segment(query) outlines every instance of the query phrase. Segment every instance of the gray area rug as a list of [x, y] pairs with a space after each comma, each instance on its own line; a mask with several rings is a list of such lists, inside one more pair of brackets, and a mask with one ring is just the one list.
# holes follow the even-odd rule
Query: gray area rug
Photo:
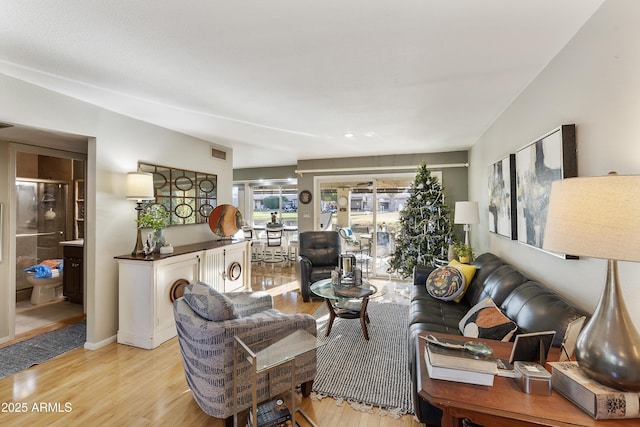
[[86, 321], [82, 321], [60, 329], [42, 334], [32, 338], [0, 349], [0, 379], [14, 374], [29, 368], [34, 365], [39, 364], [83, 345], [86, 340]]
[[325, 303], [313, 314], [318, 323], [318, 336], [325, 344], [317, 349], [317, 374], [313, 384], [314, 398], [334, 397], [339, 405], [345, 401], [356, 409], [372, 412], [375, 408], [382, 415], [398, 416], [407, 413], [414, 414], [411, 390], [411, 381], [408, 369], [407, 336], [409, 317], [409, 306], [391, 303], [378, 303], [370, 301], [368, 308], [370, 321], [368, 325], [369, 341], [364, 338], [359, 319], [335, 319], [329, 338], [325, 336], [328, 319], [327, 308]]

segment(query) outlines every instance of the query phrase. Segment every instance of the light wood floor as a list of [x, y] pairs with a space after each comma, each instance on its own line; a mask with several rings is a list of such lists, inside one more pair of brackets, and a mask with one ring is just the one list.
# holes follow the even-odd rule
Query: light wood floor
[[[93, 352], [80, 348], [0, 381], [0, 425], [5, 426], [195, 426], [223, 426], [225, 422], [207, 416], [196, 404], [185, 381], [177, 338], [173, 338], [152, 351], [113, 343]], [[337, 407], [333, 399], [326, 398], [320, 401], [303, 399], [302, 408], [321, 426], [343, 426], [414, 427], [421, 426], [410, 414], [397, 419], [357, 411], [346, 405]], [[263, 267], [253, 265], [253, 290], [265, 290], [274, 295], [275, 306], [284, 312], [299, 312], [312, 313], [321, 302], [304, 303], [298, 292], [294, 269], [275, 265]], [[384, 298], [403, 299], [401, 286], [385, 281], [388, 291]], [[309, 426], [305, 420], [299, 417], [301, 427]]]

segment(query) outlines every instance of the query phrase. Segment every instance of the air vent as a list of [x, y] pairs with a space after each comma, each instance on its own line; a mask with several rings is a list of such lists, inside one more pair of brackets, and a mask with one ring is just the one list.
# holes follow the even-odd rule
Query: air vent
[[210, 154], [211, 158], [215, 158], [223, 160], [226, 160], [227, 154], [226, 152], [211, 145], [210, 150]]

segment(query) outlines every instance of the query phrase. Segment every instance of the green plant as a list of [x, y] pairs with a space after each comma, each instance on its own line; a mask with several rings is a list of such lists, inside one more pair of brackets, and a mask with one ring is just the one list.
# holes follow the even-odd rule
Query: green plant
[[456, 242], [454, 245], [454, 250], [455, 254], [459, 257], [473, 257], [473, 250], [470, 246], [465, 244], [461, 242]]
[[151, 204], [145, 209], [141, 213], [139, 217], [136, 221], [139, 228], [150, 228], [154, 230], [160, 230], [166, 228], [169, 224], [169, 213], [164, 206], [157, 204]]

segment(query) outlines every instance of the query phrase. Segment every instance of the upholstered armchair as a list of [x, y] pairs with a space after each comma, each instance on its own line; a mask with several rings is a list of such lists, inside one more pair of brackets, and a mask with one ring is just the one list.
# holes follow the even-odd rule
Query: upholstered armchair
[[[173, 306], [180, 349], [187, 382], [196, 401], [202, 410], [210, 416], [226, 420], [227, 425], [232, 424], [233, 412], [233, 377], [234, 337], [238, 336], [249, 346], [255, 350], [277, 341], [298, 330], [304, 330], [316, 336], [316, 320], [309, 314], [285, 314], [273, 308], [272, 296], [265, 292], [253, 292], [219, 293], [205, 283], [197, 282], [185, 287], [184, 296], [174, 301]], [[259, 374], [257, 380], [257, 395], [258, 403], [291, 389], [290, 364], [286, 364], [270, 371], [271, 382], [267, 373]], [[241, 352], [237, 360], [237, 380], [238, 411], [252, 407], [252, 367]], [[316, 352], [312, 351], [297, 357], [295, 365], [296, 384], [302, 385], [303, 396], [309, 396], [316, 373]]]
[[[319, 280], [331, 277], [331, 271], [338, 267], [341, 253], [341, 245], [339, 233], [335, 231], [307, 231], [299, 234], [299, 274], [300, 288], [303, 299], [306, 303], [310, 300], [311, 294], [310, 288], [311, 284]], [[356, 265], [353, 254], [352, 265]]]

